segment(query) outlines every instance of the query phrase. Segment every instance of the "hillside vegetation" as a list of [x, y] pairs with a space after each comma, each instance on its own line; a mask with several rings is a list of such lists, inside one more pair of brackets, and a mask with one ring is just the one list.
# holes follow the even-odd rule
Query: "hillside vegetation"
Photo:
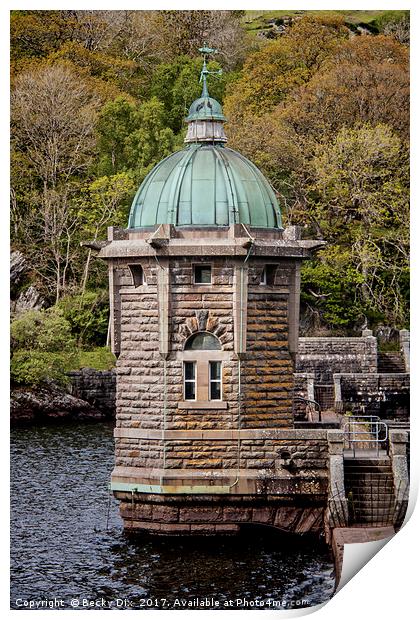
[[[197, 50], [205, 41], [220, 51], [209, 64], [210, 70], [224, 69], [221, 78], [210, 77], [209, 91], [224, 104], [230, 146], [242, 152], [259, 166], [277, 192], [286, 224], [300, 224], [307, 238], [324, 238], [329, 244], [303, 269], [302, 328], [306, 333], [359, 334], [361, 326], [400, 328], [408, 325], [408, 164], [409, 96], [408, 11], [331, 12], [157, 11], [11, 11], [12, 140], [11, 149], [11, 217], [12, 247], [26, 263], [12, 287], [13, 379], [18, 383], [35, 383], [90, 360], [105, 368], [111, 363], [105, 348], [108, 328], [107, 267], [80, 243], [105, 238], [107, 225], [125, 226], [134, 193], [151, 168], [170, 152], [182, 148], [185, 131], [183, 119], [190, 104], [200, 93], [199, 75], [202, 62]], [[256, 36], [270, 19], [280, 20], [266, 36]], [[360, 34], [359, 24], [370, 24], [370, 34]], [[39, 337], [48, 327], [49, 339]]]

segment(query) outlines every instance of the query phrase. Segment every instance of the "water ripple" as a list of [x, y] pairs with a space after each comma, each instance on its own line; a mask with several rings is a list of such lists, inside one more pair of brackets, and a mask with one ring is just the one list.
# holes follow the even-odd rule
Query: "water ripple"
[[[252, 529], [235, 538], [187, 539], [152, 539], [124, 534], [116, 500], [109, 500], [107, 487], [113, 464], [113, 448], [112, 425], [103, 423], [68, 425], [55, 425], [13, 429], [11, 453], [11, 608], [20, 608], [23, 601], [63, 599], [63, 608], [70, 608], [71, 599], [94, 601], [127, 600], [132, 609], [161, 607], [172, 608], [175, 600], [182, 599], [181, 605], [204, 599], [214, 599], [209, 609], [233, 601], [231, 608], [247, 608], [247, 601], [266, 602], [272, 600], [288, 606], [317, 604], [330, 598], [333, 590], [332, 559], [327, 548], [318, 541], [295, 537], [291, 539]], [[108, 502], [109, 510], [108, 531], [106, 529]]]

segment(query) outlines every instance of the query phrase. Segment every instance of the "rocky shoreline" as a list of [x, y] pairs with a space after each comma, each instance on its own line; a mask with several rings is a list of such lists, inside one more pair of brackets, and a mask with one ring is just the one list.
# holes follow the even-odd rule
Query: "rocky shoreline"
[[67, 388], [56, 385], [52, 382], [36, 388], [22, 387], [12, 387], [10, 401], [10, 420], [12, 425], [23, 423], [44, 422], [62, 420], [92, 421], [97, 420], [112, 420], [115, 416], [115, 371], [98, 371], [91, 369], [84, 369], [69, 373], [70, 384]]

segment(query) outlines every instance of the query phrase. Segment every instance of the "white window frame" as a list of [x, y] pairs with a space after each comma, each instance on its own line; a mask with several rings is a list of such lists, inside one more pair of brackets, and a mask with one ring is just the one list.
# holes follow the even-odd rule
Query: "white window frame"
[[[274, 263], [268, 263], [264, 265], [263, 270], [261, 276], [260, 285], [267, 286], [274, 286], [275, 282], [275, 279], [277, 272], [278, 265]], [[273, 274], [273, 282], [270, 284], [268, 284], [267, 273], [268, 268], [272, 269], [273, 271], [272, 276]]]
[[[197, 362], [194, 360], [184, 360], [183, 365], [183, 390], [184, 400], [191, 402], [197, 400]], [[186, 384], [191, 382], [194, 386], [194, 398], [186, 398]], [[194, 379], [186, 379], [186, 364], [193, 364], [194, 372]]]
[[[208, 401], [223, 401], [223, 386], [222, 375], [223, 365], [221, 360], [209, 360], [208, 365]], [[214, 362], [220, 365], [220, 379], [211, 379], [211, 366]], [[220, 398], [211, 398], [211, 389], [212, 383], [218, 383], [220, 386]]]

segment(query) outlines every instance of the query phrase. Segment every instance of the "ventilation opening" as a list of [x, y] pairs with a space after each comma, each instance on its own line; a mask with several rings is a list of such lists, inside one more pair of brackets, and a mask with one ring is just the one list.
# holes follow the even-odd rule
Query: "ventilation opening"
[[260, 283], [263, 285], [274, 286], [275, 282], [275, 278], [277, 269], [277, 265], [273, 265], [267, 264], [269, 265], [265, 265], [261, 275], [261, 278]]
[[211, 266], [207, 265], [195, 265], [194, 268], [194, 284], [211, 284]]
[[141, 265], [129, 265], [129, 268], [131, 273], [133, 284], [136, 287], [140, 286], [144, 284], [144, 274], [143, 269]]

